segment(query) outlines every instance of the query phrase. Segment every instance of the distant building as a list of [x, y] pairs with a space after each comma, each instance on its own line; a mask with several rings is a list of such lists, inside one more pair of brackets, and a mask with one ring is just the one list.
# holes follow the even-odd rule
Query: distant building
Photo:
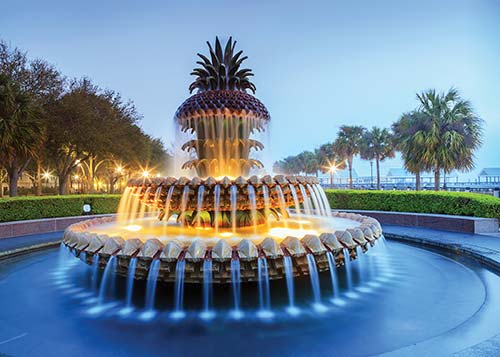
[[480, 172], [478, 176], [478, 182], [492, 183], [496, 182], [500, 182], [500, 168], [483, 168]]
[[[339, 170], [335, 171], [333, 176], [334, 182], [334, 184], [340, 184], [340, 185], [349, 183], [349, 171], [350, 170], [347, 169], [343, 170]], [[320, 184], [325, 185], [330, 185], [330, 183], [331, 177], [329, 172], [322, 174], [318, 177]], [[357, 183], [360, 179], [355, 169], [353, 169], [352, 175], [353, 179], [353, 183]]]

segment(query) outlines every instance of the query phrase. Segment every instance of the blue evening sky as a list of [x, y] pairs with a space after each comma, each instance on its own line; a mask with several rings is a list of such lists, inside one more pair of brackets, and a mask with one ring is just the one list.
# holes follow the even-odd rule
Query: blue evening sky
[[[112, 1], [77, 1], [3, 0], [0, 4], [0, 38], [29, 51], [30, 56], [43, 58], [55, 64], [69, 77], [90, 76], [100, 86], [120, 91], [124, 97], [133, 99], [144, 117], [142, 126], [146, 132], [162, 138], [169, 147], [173, 138], [172, 117], [176, 109], [189, 94], [187, 89], [197, 52], [206, 52], [205, 42], [219, 35], [225, 40], [231, 34], [249, 57], [246, 64], [254, 70], [258, 97], [265, 103], [272, 115], [271, 140], [267, 152], [268, 162], [315, 147], [333, 139], [339, 126], [345, 124], [389, 126], [401, 113], [416, 107], [415, 92], [430, 88], [444, 90], [456, 85], [486, 121], [485, 142], [477, 157], [477, 168], [500, 165], [500, 1], [491, 0], [347, 1]], [[355, 167], [361, 175], [369, 175], [369, 163], [356, 160]], [[398, 159], [382, 164], [383, 173], [390, 167], [401, 167]]]

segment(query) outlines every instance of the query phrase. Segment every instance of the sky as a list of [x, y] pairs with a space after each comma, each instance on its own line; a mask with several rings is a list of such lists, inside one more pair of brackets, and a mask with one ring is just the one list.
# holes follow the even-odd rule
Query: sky
[[[267, 107], [271, 115], [270, 138], [264, 160], [267, 165], [286, 156], [313, 149], [334, 139], [339, 126], [343, 124], [388, 127], [403, 113], [417, 107], [416, 93], [431, 88], [444, 91], [453, 86], [459, 89], [463, 97], [471, 101], [476, 111], [485, 121], [484, 144], [477, 153], [476, 170], [464, 177], [471, 179], [482, 167], [500, 167], [500, 0], [341, 1], [219, 1], [74, 1], [1, 0], [0, 5], [0, 38], [27, 51], [30, 56], [42, 58], [54, 64], [68, 77], [90, 76], [100, 87], [117, 90], [126, 98], [132, 99], [143, 116], [141, 126], [149, 134], [162, 138], [168, 148], [174, 140], [173, 116], [178, 106], [189, 96], [190, 72], [195, 66], [197, 52], [207, 53], [206, 40], [213, 41], [218, 34], [224, 41], [231, 35], [247, 56], [246, 66], [253, 69], [257, 96]], [[370, 175], [370, 163], [357, 159], [353, 165], [360, 175]], [[391, 167], [402, 167], [401, 161], [397, 158], [381, 164], [382, 175]]]

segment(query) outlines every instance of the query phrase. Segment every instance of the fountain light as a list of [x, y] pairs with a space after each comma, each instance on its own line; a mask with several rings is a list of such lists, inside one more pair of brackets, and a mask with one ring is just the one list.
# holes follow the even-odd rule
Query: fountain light
[[279, 238], [285, 238], [289, 236], [298, 237], [302, 237], [306, 235], [319, 235], [318, 231], [310, 229], [294, 229], [282, 227], [274, 227], [269, 230], [269, 234], [272, 236]]
[[141, 230], [142, 228], [142, 226], [140, 225], [128, 225], [123, 228], [131, 232], [137, 232]]
[[233, 236], [233, 233], [229, 232], [221, 232], [219, 235], [224, 238], [228, 238]]

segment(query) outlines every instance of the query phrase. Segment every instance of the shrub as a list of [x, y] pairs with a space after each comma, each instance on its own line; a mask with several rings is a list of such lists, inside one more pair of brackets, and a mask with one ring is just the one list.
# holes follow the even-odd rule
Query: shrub
[[472, 193], [452, 192], [414, 191], [375, 191], [353, 190], [326, 190], [326, 194], [332, 209], [372, 210], [406, 212], [427, 213], [469, 216], [493, 218], [500, 218], [500, 199], [488, 195]]
[[49, 218], [71, 216], [77, 216], [82, 214], [82, 207], [84, 203], [90, 203], [92, 207], [92, 213], [97, 214], [116, 213], [120, 199], [120, 195], [69, 195], [67, 196], [53, 196], [31, 197], [17, 197], [0, 199], [0, 222], [4, 222], [45, 218]]

